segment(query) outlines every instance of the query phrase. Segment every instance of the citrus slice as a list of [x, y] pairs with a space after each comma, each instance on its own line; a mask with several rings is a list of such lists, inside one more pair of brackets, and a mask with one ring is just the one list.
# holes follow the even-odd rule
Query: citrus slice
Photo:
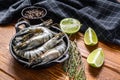
[[102, 48], [97, 48], [99, 49], [96, 49], [89, 54], [87, 58], [88, 65], [89, 64], [92, 66], [97, 68], [102, 66], [102, 65], [104, 61], [104, 54]]
[[60, 21], [60, 27], [62, 31], [66, 33], [71, 34], [78, 32], [82, 24], [76, 19], [72, 18], [64, 18], [64, 19]]
[[92, 45], [90, 46], [95, 45], [98, 43], [98, 38], [95, 32], [92, 28], [89, 27], [85, 32], [84, 37], [84, 41], [86, 45]]

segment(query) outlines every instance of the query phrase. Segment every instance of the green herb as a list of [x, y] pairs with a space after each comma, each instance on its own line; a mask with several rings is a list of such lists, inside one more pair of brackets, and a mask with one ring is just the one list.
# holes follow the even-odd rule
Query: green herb
[[69, 75], [70, 80], [86, 80], [85, 72], [84, 67], [82, 60], [81, 54], [78, 50], [77, 45], [75, 41], [71, 41], [71, 46], [69, 50], [69, 54], [70, 56], [68, 60], [66, 61], [65, 62], [63, 67], [65, 71], [66, 72], [67, 72], [68, 77]]

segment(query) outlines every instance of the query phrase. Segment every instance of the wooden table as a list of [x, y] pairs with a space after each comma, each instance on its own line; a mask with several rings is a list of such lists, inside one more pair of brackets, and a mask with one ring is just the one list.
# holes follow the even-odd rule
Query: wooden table
[[[83, 35], [79, 33], [76, 34], [77, 38], [77, 42], [79, 50], [81, 53], [83, 57], [83, 59], [85, 66], [85, 71], [87, 79], [88, 80], [120, 80], [120, 46], [115, 45], [108, 43], [99, 42], [98, 46], [93, 47], [89, 47], [85, 45], [83, 39]], [[10, 24], [12, 25], [2, 26], [0, 26], [0, 80], [65, 80], [66, 76], [64, 71], [62, 69], [62, 64], [57, 64], [51, 67], [46, 69], [42, 69], [34, 70], [25, 68], [21, 65], [16, 62], [11, 55], [9, 51], [9, 44], [10, 40], [15, 33], [14, 25]], [[101, 47], [104, 51], [105, 57], [105, 61], [104, 65], [100, 68], [98, 69], [90, 67], [86, 62], [86, 59], [88, 55], [93, 49], [98, 48], [96, 47]]]

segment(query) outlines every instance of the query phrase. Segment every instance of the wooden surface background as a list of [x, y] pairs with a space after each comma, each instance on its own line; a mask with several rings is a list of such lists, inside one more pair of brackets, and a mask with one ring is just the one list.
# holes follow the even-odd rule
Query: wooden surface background
[[[74, 36], [77, 36], [77, 42], [79, 50], [81, 53], [82, 54], [85, 67], [85, 72], [87, 79], [88, 80], [120, 80], [120, 46], [108, 43], [100, 42], [99, 42], [97, 46], [91, 47], [85, 45], [83, 39], [83, 35], [79, 33], [78, 33]], [[21, 65], [16, 62], [10, 54], [9, 49], [9, 44], [10, 40], [15, 33], [14, 25], [12, 23], [11, 25], [1, 26], [0, 27], [0, 80], [68, 80], [68, 78], [65, 73], [62, 69], [62, 64], [57, 64], [51, 67], [46, 69], [42, 69], [34, 70], [25, 68]], [[105, 60], [104, 65], [100, 68], [97, 69], [95, 68], [90, 67], [86, 62], [86, 59], [89, 53], [96, 48], [97, 48], [100, 47], [104, 50], [105, 58]]]
[[[85, 71], [87, 79], [88, 80], [120, 80], [120, 46], [115, 45], [108, 43], [99, 42], [97, 46], [91, 47], [85, 45], [83, 39], [83, 35], [80, 33], [78, 33], [71, 37], [73, 37], [77, 36], [77, 42], [79, 50], [81, 53], [82, 54], [85, 67]], [[34, 70], [25, 68], [21, 65], [16, 62], [11, 55], [9, 51], [9, 44], [10, 40], [15, 33], [14, 25], [10, 24], [12, 25], [2, 26], [0, 26], [0, 80], [66, 80], [64, 79], [68, 80], [66, 75], [64, 71], [62, 69], [62, 64], [57, 64], [51, 67], [46, 69], [42, 69]], [[95, 68], [90, 67], [86, 62], [86, 59], [88, 55], [93, 49], [97, 48], [98, 46], [104, 50], [105, 57], [105, 61], [104, 65], [100, 68], [97, 69]]]

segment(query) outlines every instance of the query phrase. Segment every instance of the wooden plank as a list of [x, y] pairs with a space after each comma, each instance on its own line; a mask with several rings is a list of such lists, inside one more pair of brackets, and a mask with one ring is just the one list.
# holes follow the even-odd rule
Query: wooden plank
[[[99, 42], [99, 44], [97, 46], [91, 47], [85, 45], [83, 39], [83, 35], [79, 33], [72, 36], [74, 38], [76, 35], [78, 47], [83, 56], [83, 59], [85, 64], [85, 68], [87, 80], [120, 80], [120, 46], [115, 45], [102, 42]], [[62, 69], [62, 64], [58, 64], [46, 69], [40, 69], [36, 70], [24, 68], [24, 67], [16, 62], [10, 54], [9, 49], [9, 44], [10, 40], [14, 34], [15, 32], [14, 26], [13, 25], [9, 25], [11, 26], [0, 27], [0, 69], [9, 74], [17, 80], [65, 80], [67, 77], [65, 73]], [[104, 66], [98, 69], [94, 68], [91, 67], [87, 64], [86, 59], [89, 53], [97, 47], [99, 47], [103, 48], [105, 55], [105, 61]], [[10, 80], [9, 78], [5, 80]]]
[[15, 80], [13, 77], [9, 76], [10, 75], [0, 70], [0, 80]]

